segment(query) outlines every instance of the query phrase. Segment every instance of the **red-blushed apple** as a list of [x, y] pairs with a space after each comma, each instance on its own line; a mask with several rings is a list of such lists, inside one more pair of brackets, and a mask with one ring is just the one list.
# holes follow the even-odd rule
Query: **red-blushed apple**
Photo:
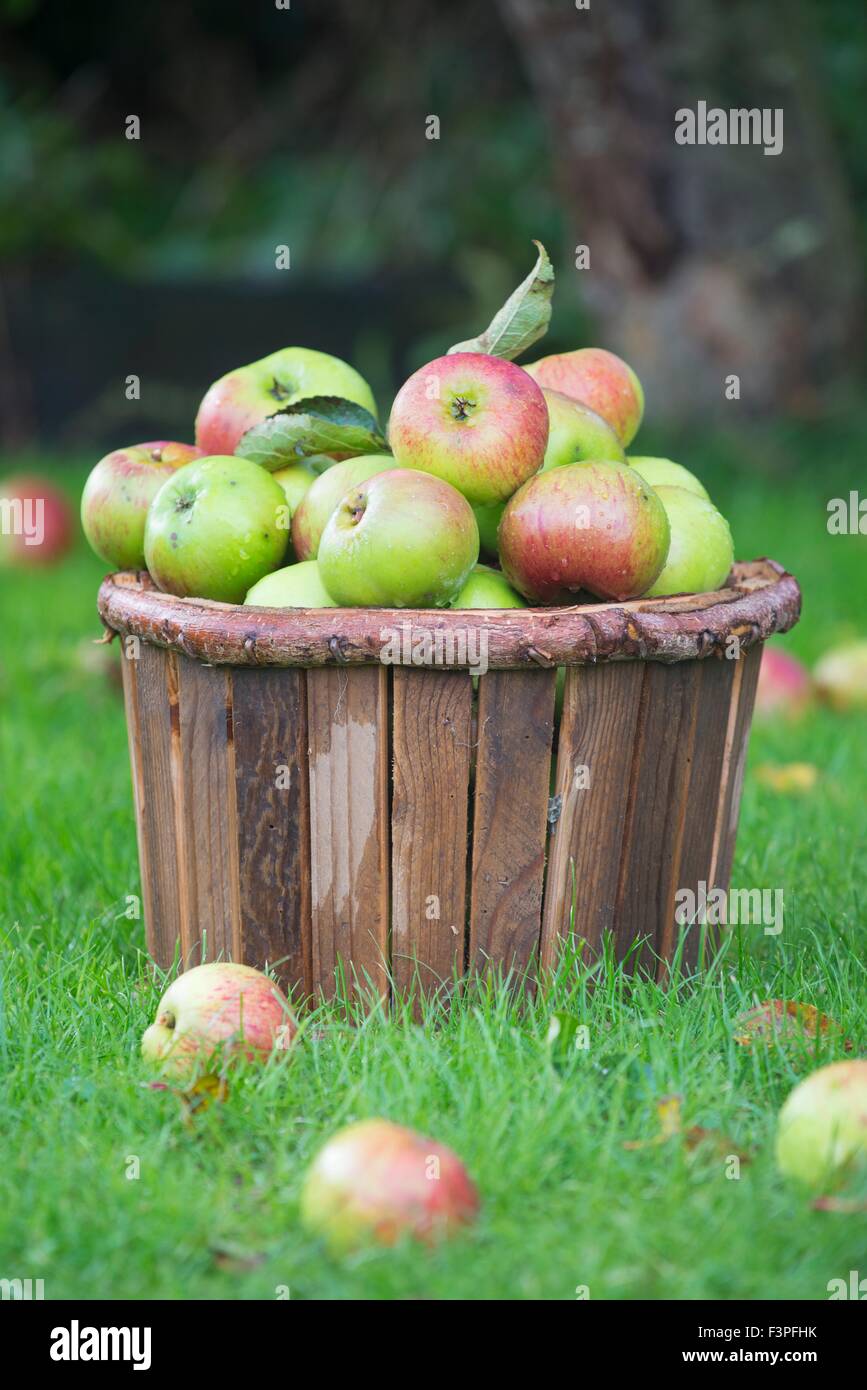
[[825, 653], [816, 666], [814, 673], [815, 684], [820, 698], [838, 711], [867, 707], [867, 641], [862, 640], [844, 644]]
[[478, 529], [469, 503], [454, 487], [432, 474], [405, 469], [393, 469], [373, 475], [348, 492], [328, 520], [319, 545], [318, 560], [323, 585], [338, 605], [381, 607], [447, 607], [457, 597], [479, 556]]
[[124, 570], [144, 569], [144, 535], [147, 512], [151, 502], [166, 479], [180, 467], [201, 455], [201, 451], [194, 446], [172, 441], [152, 441], [115, 450], [100, 460], [91, 471], [84, 488], [81, 501], [81, 524], [90, 546], [99, 557], [114, 568]]
[[625, 453], [616, 433], [606, 420], [585, 405], [555, 390], [545, 389], [543, 393], [549, 413], [549, 435], [542, 467], [546, 469], [570, 463], [592, 460], [614, 460], [622, 463], [626, 462]]
[[48, 566], [62, 559], [72, 547], [74, 532], [72, 509], [65, 495], [48, 481], [37, 476], [18, 475], [0, 481], [0, 563], [13, 567]]
[[525, 601], [508, 583], [503, 573], [483, 564], [477, 564], [471, 572], [466, 582], [451, 606], [456, 609], [521, 608], [528, 606]]
[[626, 461], [653, 487], [673, 485], [684, 488], [709, 501], [709, 494], [697, 477], [682, 465], [666, 458], [638, 456], [629, 456]]
[[454, 353], [434, 360], [414, 373], [399, 391], [391, 410], [388, 439], [398, 466], [428, 472], [451, 484], [475, 506], [504, 501], [543, 464], [548, 435], [548, 411], [542, 391], [523, 369], [506, 360], [483, 353]]
[[766, 643], [763, 649], [755, 701], [755, 714], [756, 718], [796, 717], [805, 711], [813, 696], [813, 684], [807, 668], [785, 649]]
[[295, 554], [299, 560], [316, 559], [322, 534], [331, 515], [346, 493], [352, 488], [377, 473], [395, 468], [395, 461], [390, 455], [372, 454], [359, 456], [335, 463], [326, 471], [320, 474], [302, 500], [292, 519], [292, 543]]
[[642, 595], [662, 570], [669, 548], [669, 526], [664, 507], [655, 492], [630, 467], [611, 460], [572, 464], [543, 471], [522, 486], [507, 505], [499, 529], [499, 550], [502, 568], [510, 584], [532, 602], [555, 605], [579, 602], [578, 591], [585, 590], [602, 599], [624, 600]]
[[776, 1155], [779, 1168], [785, 1176], [814, 1191], [826, 1190], [867, 1164], [867, 1059], [856, 1059], [836, 1062], [815, 1071], [793, 1089], [780, 1111], [776, 1144]]
[[611, 425], [625, 448], [634, 437], [642, 420], [644, 406], [643, 391], [638, 377], [629, 365], [610, 351], [597, 348], [586, 348], [547, 356], [527, 365], [525, 369], [544, 388], [558, 391], [586, 405]]
[[292, 564], [268, 574], [250, 589], [245, 599], [245, 604], [250, 606], [316, 608], [337, 606], [322, 584], [318, 565], [315, 559]]
[[305, 398], [323, 395], [340, 397], [355, 402], [376, 417], [376, 405], [369, 386], [355, 369], [340, 359], [312, 349], [291, 346], [277, 351], [254, 363], [235, 369], [211, 385], [201, 402], [196, 419], [196, 441], [205, 453], [212, 455], [231, 455], [245, 431], [284, 408]]
[[648, 596], [658, 597], [684, 593], [700, 593], [714, 591], [722, 586], [731, 569], [734, 557], [732, 537], [726, 520], [711, 502], [692, 491], [676, 486], [658, 486], [653, 489], [665, 508], [670, 530], [670, 544], [665, 566], [646, 592]]
[[249, 1060], [265, 1061], [272, 1052], [288, 1049], [296, 1031], [283, 990], [264, 974], [248, 966], [226, 962], [213, 962], [190, 969], [173, 981], [160, 1001], [155, 1021], [142, 1036], [141, 1051], [144, 1058], [175, 1077], [187, 1076], [207, 1062], [217, 1051], [222, 1059], [241, 1054]]
[[449, 1148], [414, 1131], [382, 1119], [357, 1122], [341, 1130], [320, 1150], [306, 1176], [301, 1197], [301, 1216], [306, 1229], [324, 1238], [334, 1253], [344, 1253], [368, 1244], [393, 1245], [406, 1236], [428, 1244], [452, 1236], [476, 1220], [480, 1205], [478, 1193], [459, 1157]]
[[199, 458], [177, 470], [163, 485], [150, 506], [146, 520], [144, 549], [147, 568], [159, 589], [181, 596], [190, 596], [241, 604], [253, 584], [280, 565], [286, 553], [289, 533], [289, 510], [285, 494], [272, 475], [256, 464], [240, 457], [216, 457]]

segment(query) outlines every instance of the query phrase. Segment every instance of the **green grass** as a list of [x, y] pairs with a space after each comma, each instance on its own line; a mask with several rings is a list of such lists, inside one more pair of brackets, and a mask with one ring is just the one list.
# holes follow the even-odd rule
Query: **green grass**
[[[89, 668], [100, 565], [81, 550], [57, 571], [0, 578], [0, 942], [0, 1277], [44, 1278], [46, 1297], [269, 1298], [287, 1284], [294, 1298], [573, 1298], [579, 1284], [597, 1298], [825, 1298], [828, 1281], [864, 1264], [867, 1217], [817, 1213], [774, 1172], [773, 1137], [777, 1108], [810, 1059], [788, 1051], [745, 1050], [733, 1043], [733, 1018], [756, 998], [783, 996], [814, 1004], [838, 1020], [860, 1054], [866, 1052], [864, 945], [867, 717], [818, 711], [796, 726], [755, 729], [749, 763], [811, 761], [821, 774], [812, 794], [785, 797], [747, 777], [734, 883], [784, 889], [787, 926], [777, 939], [747, 927], [708, 976], [665, 991], [603, 965], [592, 977], [566, 960], [555, 982], [530, 1005], [518, 1006], [502, 991], [471, 987], [449, 1016], [433, 1015], [421, 1026], [376, 1015], [353, 1026], [334, 1009], [321, 1009], [290, 1061], [236, 1073], [227, 1099], [185, 1124], [177, 1097], [151, 1089], [137, 1046], [160, 992], [145, 957], [142, 923], [124, 916], [127, 895], [139, 893], [123, 711], [116, 689]], [[733, 522], [740, 556], [771, 554], [798, 574], [805, 588], [805, 620], [786, 642], [811, 661], [832, 640], [867, 629], [864, 538], [827, 537], [826, 500], [847, 488], [864, 441], [785, 439], [778, 434], [767, 449], [718, 441], [702, 453], [698, 466]], [[298, 1194], [305, 1167], [323, 1139], [351, 1118], [375, 1115], [409, 1123], [456, 1147], [478, 1183], [485, 1207], [475, 1230], [434, 1252], [406, 1247], [335, 1260], [298, 1227]], [[660, 1096], [682, 1094], [685, 1121], [719, 1130], [754, 1159], [734, 1181], [710, 1148], [687, 1157], [679, 1143], [628, 1151], [623, 1142], [653, 1136]], [[590, 1028], [590, 1047], [555, 1070], [545, 1038], [553, 1010], [570, 1010]], [[802, 466], [790, 475], [780, 465], [797, 452]], [[68, 470], [70, 491], [80, 484], [80, 471]], [[141, 1176], [125, 1176], [135, 1155]]]

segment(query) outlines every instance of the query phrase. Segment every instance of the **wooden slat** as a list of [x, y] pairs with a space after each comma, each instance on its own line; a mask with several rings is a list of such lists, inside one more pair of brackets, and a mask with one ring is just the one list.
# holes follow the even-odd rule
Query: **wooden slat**
[[335, 991], [335, 969], [341, 964], [349, 987], [374, 988], [386, 997], [388, 988], [388, 672], [384, 666], [351, 669], [324, 669], [307, 671], [311, 865], [312, 985], [330, 997]]
[[238, 853], [238, 832], [235, 784], [231, 668], [207, 667], [182, 656], [177, 657], [177, 674], [182, 798], [178, 843], [184, 847], [181, 859], [181, 902], [196, 943], [206, 936], [207, 959], [241, 959]]
[[174, 791], [172, 767], [172, 710], [167, 679], [172, 659], [167, 651], [137, 641], [137, 654], [121, 660], [131, 763], [147, 944], [150, 954], [161, 968], [167, 969], [184, 946], [174, 830]]
[[716, 885], [724, 889], [728, 889], [734, 856], [749, 735], [763, 647], [759, 645], [745, 650], [738, 661], [723, 774], [723, 784], [715, 835], [712, 876]]
[[[572, 930], [593, 948], [599, 945], [603, 932], [614, 928], [619, 878], [618, 869], [628, 802], [645, 669], [643, 662], [629, 662], [568, 669], [565, 686], [563, 711], [560, 724], [555, 790], [560, 800], [559, 815], [552, 828], [549, 846], [542, 933], [542, 966], [553, 966], [559, 941]], [[571, 925], [574, 877], [575, 921]]]
[[311, 991], [310, 860], [305, 672], [299, 670], [237, 669], [232, 672], [235, 779], [238, 820], [241, 957], [244, 962], [261, 970], [267, 962], [275, 966], [281, 984], [305, 998]]
[[687, 662], [669, 666], [651, 662], [646, 664], [640, 719], [635, 741], [634, 758], [621, 857], [615, 927], [615, 944], [618, 958], [623, 958], [639, 937], [647, 944], [634, 956], [635, 965], [654, 970], [653, 952], [659, 950], [659, 925], [672, 919], [685, 824], [686, 802], [699, 702], [699, 662]]
[[[709, 658], [698, 663], [697, 713], [686, 800], [686, 809], [676, 886], [698, 894], [701, 882], [712, 888], [713, 847], [723, 783], [723, 771], [726, 759], [727, 733], [734, 685], [740, 663], [733, 660]], [[658, 954], [668, 960], [676, 948], [681, 928], [673, 914], [660, 923]], [[697, 923], [687, 929], [683, 952], [684, 968], [691, 969], [697, 966], [702, 933]], [[661, 961], [659, 966], [660, 978], [664, 977], [666, 966]]]
[[524, 973], [539, 947], [548, 814], [556, 670], [488, 672], [479, 682], [470, 915], [470, 966], [480, 970], [489, 963]]
[[455, 971], [463, 975], [466, 908], [467, 811], [471, 745], [472, 682], [469, 673], [395, 667], [393, 674], [392, 929], [393, 973], [397, 989], [408, 993], [417, 980], [423, 993], [433, 993], [451, 983]]

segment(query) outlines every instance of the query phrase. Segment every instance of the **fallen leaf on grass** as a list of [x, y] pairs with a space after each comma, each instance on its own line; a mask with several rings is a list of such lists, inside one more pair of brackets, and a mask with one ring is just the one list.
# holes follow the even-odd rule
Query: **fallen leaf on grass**
[[774, 999], [763, 1002], [740, 1014], [735, 1021], [734, 1042], [749, 1048], [755, 1040], [772, 1047], [776, 1042], [799, 1041], [814, 1041], [818, 1038], [841, 1039], [845, 1051], [852, 1051], [852, 1040], [842, 1038], [842, 1030], [835, 1020], [819, 1012], [815, 1006], [792, 1001]]
[[737, 1148], [729, 1138], [720, 1132], [697, 1125], [682, 1129], [682, 1096], [670, 1095], [662, 1098], [657, 1104], [657, 1115], [661, 1131], [651, 1139], [623, 1142], [624, 1149], [634, 1151], [666, 1144], [675, 1137], [681, 1139], [688, 1152], [694, 1152], [703, 1146], [711, 1145], [721, 1158], [737, 1157], [743, 1163], [750, 1162], [750, 1156]]
[[264, 1263], [266, 1258], [263, 1253], [249, 1251], [241, 1247], [232, 1246], [214, 1247], [211, 1252], [216, 1267], [225, 1272], [233, 1272], [253, 1269]]
[[848, 1198], [841, 1196], [822, 1196], [812, 1200], [810, 1204], [811, 1208], [818, 1211], [824, 1211], [842, 1214], [855, 1214], [867, 1211], [867, 1199], [853, 1198]]
[[155, 1081], [148, 1083], [148, 1089], [168, 1091], [175, 1095], [181, 1103], [183, 1118], [188, 1125], [192, 1124], [193, 1118], [204, 1110], [214, 1101], [222, 1102], [227, 1099], [229, 1091], [226, 1079], [214, 1073], [209, 1073], [200, 1077], [189, 1087], [181, 1088], [173, 1086], [165, 1082]]
[[756, 770], [757, 780], [763, 785], [778, 793], [805, 793], [814, 789], [819, 777], [818, 769], [814, 765], [801, 762], [794, 762], [789, 764], [777, 765], [766, 763], [759, 766]]

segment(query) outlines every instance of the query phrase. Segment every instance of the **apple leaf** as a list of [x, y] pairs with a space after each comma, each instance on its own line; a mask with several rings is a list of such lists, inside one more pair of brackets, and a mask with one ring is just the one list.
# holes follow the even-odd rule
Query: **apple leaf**
[[319, 395], [305, 398], [282, 409], [245, 432], [234, 452], [272, 472], [316, 455], [333, 454], [348, 456], [387, 452], [388, 445], [373, 415], [360, 405], [340, 397]]
[[551, 317], [551, 303], [554, 285], [554, 270], [544, 246], [539, 241], [533, 241], [538, 250], [538, 259], [532, 271], [513, 293], [494, 317], [489, 326], [479, 337], [456, 344], [449, 349], [449, 353], [466, 352], [486, 353], [513, 361], [546, 333]]

